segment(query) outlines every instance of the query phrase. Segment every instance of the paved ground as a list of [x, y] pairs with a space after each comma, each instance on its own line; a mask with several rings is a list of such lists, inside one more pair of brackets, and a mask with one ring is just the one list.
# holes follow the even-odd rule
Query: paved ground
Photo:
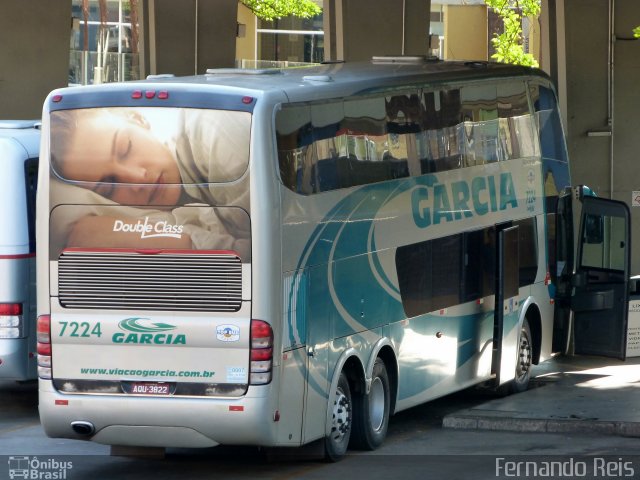
[[520, 394], [491, 400], [447, 415], [443, 421], [444, 428], [561, 433], [581, 433], [590, 432], [603, 434], [640, 437], [640, 357], [630, 358], [624, 362], [596, 357], [575, 356], [553, 359], [536, 368], [533, 383], [534, 388]]
[[[89, 442], [47, 438], [38, 421], [36, 385], [0, 384], [0, 479], [9, 478], [9, 457], [20, 456], [43, 462], [71, 462], [72, 467], [66, 471], [64, 480], [148, 480], [182, 480], [187, 478], [296, 479], [351, 478], [372, 480], [392, 478], [442, 480], [482, 480], [515, 478], [504, 467], [525, 461], [540, 465], [553, 460], [568, 468], [584, 466], [586, 475], [579, 471], [551, 478], [591, 479], [640, 478], [640, 437], [635, 430], [640, 422], [638, 408], [640, 404], [640, 358], [623, 362], [584, 357], [554, 359], [535, 369], [534, 388], [521, 394], [499, 398], [482, 391], [468, 390], [399, 413], [391, 419], [388, 438], [382, 447], [374, 452], [353, 452], [338, 464], [327, 464], [317, 459], [315, 446], [268, 455], [254, 448], [170, 449], [164, 458], [138, 458], [109, 456], [109, 447]], [[550, 478], [547, 476], [519, 475], [519, 478]], [[39, 473], [56, 473], [43, 467]]]

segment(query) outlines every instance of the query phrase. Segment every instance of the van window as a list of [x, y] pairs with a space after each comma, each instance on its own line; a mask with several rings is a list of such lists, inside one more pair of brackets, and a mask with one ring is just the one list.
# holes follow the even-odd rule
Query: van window
[[25, 187], [26, 195], [27, 215], [29, 239], [29, 248], [30, 252], [35, 252], [35, 218], [36, 198], [38, 171], [38, 158], [31, 158], [26, 160], [24, 165], [25, 171]]

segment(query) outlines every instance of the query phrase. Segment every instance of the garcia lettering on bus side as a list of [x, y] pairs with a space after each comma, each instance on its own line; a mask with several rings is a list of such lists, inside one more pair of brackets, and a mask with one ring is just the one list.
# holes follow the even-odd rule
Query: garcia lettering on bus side
[[426, 228], [430, 226], [476, 216], [482, 216], [492, 212], [504, 211], [509, 208], [518, 209], [518, 201], [512, 176], [510, 172], [503, 172], [498, 176], [477, 176], [470, 181], [462, 180], [449, 183], [434, 183], [417, 187], [412, 191], [411, 198], [413, 217], [415, 223], [418, 228]]

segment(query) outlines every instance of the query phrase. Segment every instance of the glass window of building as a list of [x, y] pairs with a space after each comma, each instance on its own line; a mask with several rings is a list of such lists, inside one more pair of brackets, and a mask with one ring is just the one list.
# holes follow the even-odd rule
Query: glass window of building
[[[298, 64], [317, 63], [324, 61], [324, 41], [323, 18], [322, 13], [309, 19], [305, 19], [291, 16], [271, 21], [258, 20], [257, 27], [257, 57], [259, 61], [259, 67], [270, 67], [294, 66]], [[317, 4], [322, 8], [322, 0], [312, 0]]]
[[69, 84], [94, 84], [117, 81], [134, 80], [139, 78], [138, 27], [138, 0], [72, 0], [72, 25], [70, 45]]

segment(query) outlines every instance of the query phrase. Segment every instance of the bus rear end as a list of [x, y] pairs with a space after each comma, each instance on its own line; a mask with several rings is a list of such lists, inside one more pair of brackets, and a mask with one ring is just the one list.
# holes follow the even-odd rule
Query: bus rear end
[[40, 134], [38, 127], [39, 122], [19, 120], [15, 121], [0, 121], [0, 164], [2, 168], [0, 179], [0, 222], [4, 227], [0, 233], [0, 380], [33, 380], [36, 374], [35, 341], [36, 300], [35, 295], [35, 205]]
[[112, 445], [206, 447], [223, 443], [268, 444], [271, 432], [263, 426], [272, 371], [273, 332], [267, 322], [251, 319], [251, 230], [249, 196], [249, 150], [252, 115], [256, 99], [249, 96], [196, 92], [192, 89], [145, 84], [143, 89], [128, 84], [56, 91], [46, 100], [43, 121], [44, 157], [50, 161], [41, 174], [42, 194], [39, 198], [39, 249], [38, 366], [41, 420], [48, 436], [86, 439]]

